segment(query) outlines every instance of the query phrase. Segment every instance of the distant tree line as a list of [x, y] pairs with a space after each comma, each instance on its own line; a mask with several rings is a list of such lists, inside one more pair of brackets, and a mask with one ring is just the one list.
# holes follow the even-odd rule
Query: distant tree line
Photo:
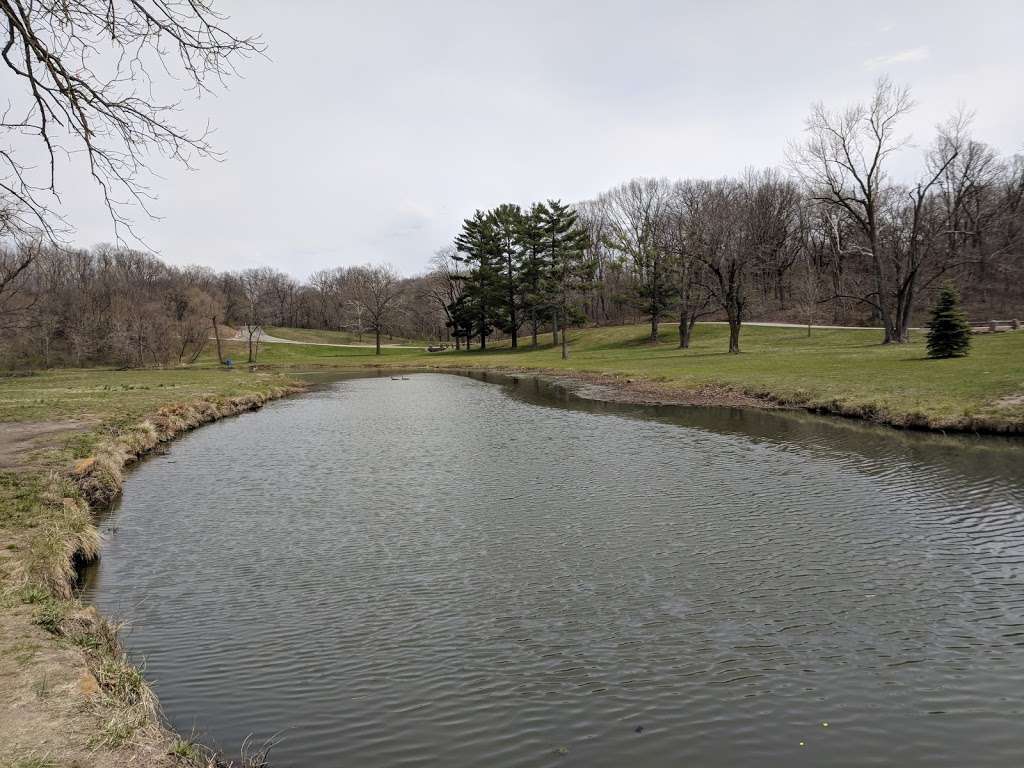
[[259, 343], [267, 325], [350, 331], [355, 340], [369, 343], [400, 335], [415, 340], [443, 338], [445, 317], [437, 303], [425, 299], [433, 281], [427, 276], [402, 280], [392, 267], [377, 265], [347, 267], [317, 272], [304, 283], [279, 270], [264, 267], [222, 273], [203, 267], [175, 267], [149, 254], [125, 248], [104, 245], [88, 250], [37, 246], [0, 250], [0, 283], [8, 273], [13, 277], [0, 290], [0, 363], [8, 367], [112, 364], [129, 367], [181, 364], [195, 361], [205, 349], [217, 354], [226, 334], [237, 334], [248, 344], [248, 362], [258, 362]]
[[956, 285], [968, 315], [982, 320], [1020, 316], [1024, 303], [1024, 157], [1005, 157], [972, 136], [970, 115], [960, 112], [941, 125], [922, 156], [916, 180], [902, 184], [890, 172], [896, 153], [908, 147], [899, 122], [913, 106], [908, 91], [882, 79], [868, 102], [836, 111], [814, 106], [802, 140], [789, 145], [787, 169], [749, 169], [737, 178], [697, 179], [636, 178], [574, 206], [553, 199], [524, 208], [510, 203], [472, 214], [450, 245], [437, 251], [426, 274], [404, 279], [386, 264], [320, 270], [304, 282], [269, 267], [222, 273], [199, 267], [172, 267], [148, 254], [106, 245], [85, 251], [21, 240], [0, 248], [0, 361], [6, 365], [166, 365], [195, 360], [223, 325], [241, 330], [255, 362], [262, 327], [287, 326], [347, 331], [367, 341], [392, 338], [449, 343], [464, 350], [506, 337], [514, 347], [551, 342], [569, 354], [566, 330], [588, 324], [647, 323], [651, 342], [662, 338], [662, 322], [677, 322], [678, 346], [688, 348], [697, 321], [716, 318], [730, 324], [728, 351], [739, 352], [742, 322], [758, 319], [820, 324], [878, 326], [884, 343], [904, 343], [914, 322], [947, 281]]

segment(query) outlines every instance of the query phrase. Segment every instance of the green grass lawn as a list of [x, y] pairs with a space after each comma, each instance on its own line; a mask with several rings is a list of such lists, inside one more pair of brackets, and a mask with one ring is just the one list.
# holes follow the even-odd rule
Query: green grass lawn
[[[336, 331], [267, 326], [265, 331], [272, 336], [283, 339], [309, 343], [351, 344], [374, 344], [374, 333], [364, 333], [361, 338], [356, 334], [344, 331]], [[393, 344], [426, 346], [426, 342], [397, 337], [389, 338], [385, 336], [382, 340], [382, 344]]]
[[647, 326], [609, 327], [570, 332], [570, 359], [564, 362], [548, 336], [545, 348], [511, 350], [506, 342], [494, 350], [430, 355], [432, 364], [560, 369], [635, 377], [659, 382], [676, 389], [723, 386], [750, 394], [768, 395], [787, 402], [877, 416], [897, 422], [923, 419], [936, 426], [953, 426], [981, 418], [1024, 426], [1024, 391], [1024, 332], [974, 336], [969, 357], [943, 360], [927, 359], [922, 333], [910, 345], [880, 345], [881, 332], [874, 329], [813, 330], [809, 339], [805, 328], [744, 327], [740, 355], [727, 355], [728, 326], [704, 323], [695, 329], [690, 349], [679, 350], [676, 326], [665, 326], [660, 344], [647, 343]]
[[131, 370], [91, 369], [52, 370], [30, 375], [0, 377], [0, 422], [78, 419], [99, 422], [134, 422], [170, 403], [189, 401], [205, 395], [232, 397], [257, 392], [265, 392], [269, 387], [287, 382], [287, 374], [266, 371], [250, 372], [244, 367], [231, 371], [205, 367]]
[[220, 370], [211, 346], [195, 366], [164, 370], [57, 370], [0, 379], [0, 422], [84, 417], [97, 420], [138, 418], [165, 403], [186, 400], [202, 394], [234, 395], [281, 383], [288, 371], [371, 366], [485, 367], [576, 371], [649, 380], [671, 389], [722, 387], [749, 394], [770, 396], [784, 402], [876, 417], [892, 422], [954, 427], [982, 424], [1024, 425], [1024, 332], [974, 336], [969, 357], [945, 360], [927, 360], [922, 337], [907, 345], [881, 346], [880, 331], [871, 329], [814, 330], [809, 338], [804, 329], [748, 326], [743, 330], [740, 355], [727, 355], [727, 326], [705, 323], [696, 327], [690, 350], [678, 350], [675, 325], [664, 326], [662, 343], [649, 345], [646, 326], [622, 326], [570, 331], [571, 358], [564, 362], [546, 335], [540, 348], [510, 349], [507, 341], [482, 351], [428, 354], [419, 349], [384, 348], [378, 357], [372, 347], [328, 347], [292, 344], [261, 344], [258, 371], [250, 372], [244, 343], [225, 343], [225, 351], [236, 363], [233, 371]]
[[[422, 348], [382, 347], [381, 354], [376, 356], [374, 346], [356, 347], [337, 347], [295, 344], [260, 343], [257, 362], [261, 366], [320, 366], [351, 367], [363, 365], [389, 364], [398, 361], [421, 361], [425, 354]], [[248, 352], [245, 342], [228, 342], [223, 345], [224, 354], [231, 357], [237, 367], [247, 367]], [[216, 366], [216, 352], [210, 344], [198, 364], [205, 366]]]

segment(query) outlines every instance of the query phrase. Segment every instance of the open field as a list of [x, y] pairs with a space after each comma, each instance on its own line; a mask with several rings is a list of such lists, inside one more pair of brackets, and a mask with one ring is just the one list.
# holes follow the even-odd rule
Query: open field
[[[225, 343], [225, 351], [237, 362], [234, 371], [219, 370], [211, 347], [195, 366], [164, 370], [60, 370], [0, 379], [0, 422], [81, 420], [91, 424], [114, 418], [134, 420], [166, 403], [187, 400], [205, 393], [232, 396], [280, 383], [289, 370], [383, 366], [530, 369], [623, 378], [653, 384], [672, 393], [714, 388], [770, 399], [775, 402], [861, 416], [900, 425], [948, 428], [1024, 429], [1024, 332], [975, 335], [969, 357], [944, 360], [927, 360], [921, 335], [909, 345], [882, 346], [875, 329], [815, 329], [809, 338], [805, 329], [755, 326], [744, 327], [740, 356], [726, 354], [727, 326], [710, 324], [697, 326], [690, 350], [678, 350], [675, 325], [665, 325], [659, 345], [646, 342], [647, 326], [621, 326], [570, 331], [571, 358], [564, 362], [546, 334], [537, 349], [529, 348], [529, 339], [516, 351], [505, 340], [484, 351], [428, 353], [416, 348], [384, 348], [378, 357], [372, 347], [336, 347], [290, 344], [261, 344], [257, 372], [249, 372], [244, 343]], [[275, 334], [298, 335], [299, 331], [274, 328]]]
[[[373, 333], [365, 333], [361, 336], [348, 332], [342, 331], [320, 330], [266, 326], [266, 332], [272, 336], [283, 339], [314, 344], [365, 344], [372, 345], [374, 341]], [[399, 337], [384, 337], [381, 344], [410, 345], [419, 345], [426, 346], [427, 342]]]

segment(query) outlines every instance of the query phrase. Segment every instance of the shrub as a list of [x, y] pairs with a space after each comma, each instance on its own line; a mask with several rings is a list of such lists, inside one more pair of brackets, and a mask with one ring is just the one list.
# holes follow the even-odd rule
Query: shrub
[[960, 307], [960, 299], [955, 287], [948, 282], [943, 288], [932, 312], [932, 318], [928, 324], [927, 345], [928, 356], [932, 358], [946, 358], [966, 355], [970, 344], [970, 327]]

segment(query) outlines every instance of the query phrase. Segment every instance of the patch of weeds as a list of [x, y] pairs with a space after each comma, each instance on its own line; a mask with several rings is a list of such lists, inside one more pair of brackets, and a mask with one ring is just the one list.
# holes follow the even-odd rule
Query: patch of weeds
[[201, 748], [189, 741], [181, 739], [176, 739], [173, 744], [169, 752], [170, 755], [180, 760], [195, 764], [201, 764], [203, 760], [203, 756]]
[[52, 595], [39, 585], [30, 583], [22, 587], [19, 591], [19, 596], [22, 603], [27, 604], [41, 604], [52, 600]]
[[90, 747], [104, 746], [113, 749], [118, 749], [129, 743], [136, 732], [144, 724], [136, 724], [132, 719], [124, 717], [120, 712], [105, 723], [100, 732], [90, 739]]
[[93, 746], [104, 746], [116, 749], [130, 742], [138, 731], [152, 724], [155, 719], [156, 706], [153, 695], [143, 678], [141, 670], [127, 663], [124, 657], [103, 659], [94, 673], [103, 694], [103, 705], [107, 719], [100, 731], [90, 741]]
[[33, 616], [33, 622], [53, 634], [59, 634], [61, 625], [66, 615], [66, 607], [58, 601], [50, 597], [39, 604]]
[[103, 662], [98, 671], [97, 678], [101, 688], [120, 704], [128, 706], [143, 702], [149, 695], [141, 670], [119, 659], [108, 659]]
[[75, 633], [69, 638], [74, 645], [89, 651], [100, 651], [104, 649], [103, 641], [96, 634], [85, 632], [80, 633]]
[[71, 459], [81, 459], [90, 456], [94, 451], [99, 440], [99, 436], [94, 432], [83, 432], [74, 434], [65, 440], [63, 449], [66, 456]]
[[49, 680], [48, 675], [44, 673], [42, 677], [32, 683], [32, 691], [38, 697], [42, 699], [48, 698], [52, 691], [52, 687]]
[[272, 750], [281, 739], [281, 734], [276, 734], [260, 743], [256, 743], [251, 734], [243, 741], [241, 748], [241, 759], [243, 768], [269, 768], [269, 757]]

